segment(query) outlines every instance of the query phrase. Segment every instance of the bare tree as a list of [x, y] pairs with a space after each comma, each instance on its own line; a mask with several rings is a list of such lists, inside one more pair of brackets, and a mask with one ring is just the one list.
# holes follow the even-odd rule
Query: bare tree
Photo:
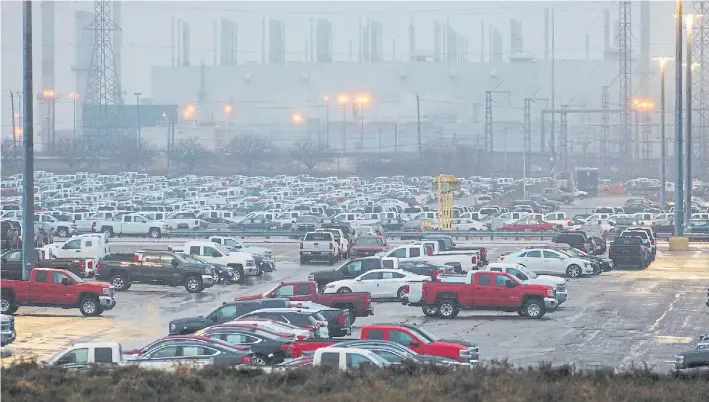
[[2, 141], [0, 146], [2, 153], [1, 152], [2, 164], [2, 168], [7, 169], [13, 169], [17, 168], [17, 160], [23, 156], [21, 152], [22, 148], [21, 144], [17, 144], [14, 140], [10, 139], [6, 139]]
[[91, 157], [88, 147], [88, 142], [76, 139], [62, 138], [56, 143], [52, 149], [52, 155], [71, 169], [80, 169], [87, 161], [87, 159]]
[[117, 163], [123, 169], [130, 170], [139, 169], [144, 170], [150, 167], [154, 161], [157, 154], [155, 150], [144, 141], [137, 142], [136, 140], [127, 136], [123, 136], [111, 141], [104, 142], [104, 152], [107, 157]]
[[224, 156], [228, 158], [235, 158], [244, 163], [247, 173], [261, 163], [267, 161], [272, 150], [271, 144], [265, 138], [253, 135], [242, 135], [232, 139], [225, 145], [224, 152]]
[[325, 158], [325, 151], [309, 140], [295, 142], [291, 150], [291, 156], [296, 162], [300, 163], [306, 167], [311, 174]]
[[209, 152], [204, 148], [196, 137], [192, 137], [190, 138], [181, 140], [175, 144], [175, 148], [170, 155], [171, 160], [175, 162], [179, 166], [181, 170], [188, 172], [193, 172], [194, 168], [199, 164], [208, 161]]

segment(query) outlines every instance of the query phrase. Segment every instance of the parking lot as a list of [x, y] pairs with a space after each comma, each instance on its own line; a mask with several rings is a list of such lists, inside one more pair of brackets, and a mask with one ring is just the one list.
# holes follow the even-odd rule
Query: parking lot
[[[645, 363], [659, 370], [668, 369], [674, 353], [686, 349], [697, 333], [709, 330], [709, 315], [704, 304], [709, 276], [709, 246], [695, 245], [690, 252], [670, 252], [666, 243], [660, 243], [657, 260], [645, 271], [613, 271], [594, 277], [569, 280], [569, 300], [558, 310], [540, 321], [523, 319], [515, 314], [475, 312], [464, 312], [453, 321], [425, 318], [418, 308], [404, 306], [396, 302], [375, 303], [375, 316], [357, 319], [356, 326], [371, 323], [417, 323], [443, 338], [468, 340], [479, 344], [484, 359], [507, 359], [512, 363], [526, 365], [544, 361], [573, 363], [580, 367], [611, 366], [620, 368]], [[248, 283], [225, 286], [218, 285], [200, 294], [187, 294], [181, 286], [174, 288], [136, 284], [130, 290], [117, 294], [118, 307], [97, 318], [83, 318], [78, 311], [23, 307], [16, 314], [17, 340], [6, 349], [14, 351], [14, 358], [34, 356], [41, 359], [72, 343], [91, 341], [121, 341], [126, 348], [139, 347], [166, 334], [169, 321], [175, 318], [206, 314], [223, 301], [239, 296], [265, 292], [283, 280], [306, 280], [309, 272], [340, 266], [314, 265], [301, 266], [298, 262], [298, 242], [272, 244], [277, 262], [277, 270], [260, 278], [251, 278]], [[474, 243], [487, 246], [493, 262], [504, 251], [517, 249], [529, 242], [497, 241]], [[125, 252], [152, 245], [136, 239], [116, 241], [113, 246], [117, 252]], [[264, 245], [265, 239], [248, 239], [259, 245]], [[165, 242], [154, 245], [165, 247]]]

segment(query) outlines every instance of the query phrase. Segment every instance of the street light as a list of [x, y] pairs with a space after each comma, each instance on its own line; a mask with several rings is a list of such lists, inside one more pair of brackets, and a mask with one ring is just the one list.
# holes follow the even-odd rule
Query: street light
[[347, 149], [346, 126], [347, 126], [346, 121], [346, 113], [347, 105], [350, 101], [349, 96], [345, 95], [339, 95], [338, 99], [338, 103], [342, 105], [343, 111], [343, 127], [342, 146], [341, 155], [345, 154]]
[[[54, 136], [55, 118], [55, 109], [56, 93], [54, 89], [50, 89], [44, 88], [40, 94], [40, 98], [47, 101], [48, 110], [47, 125], [47, 132], [46, 130], [47, 138], [47, 147], [53, 147], [55, 140]], [[51, 118], [51, 121], [48, 120]]]
[[323, 99], [325, 103], [325, 149], [329, 148], [329, 111], [330, 97], [326, 95]]
[[291, 116], [291, 122], [295, 125], [300, 125], [302, 122], [302, 115], [298, 112], [294, 112]]
[[684, 230], [682, 222], [683, 218], [683, 204], [682, 200], [683, 194], [682, 187], [683, 183], [682, 166], [682, 108], [683, 104], [682, 99], [682, 72], [683, 50], [683, 26], [682, 22], [683, 8], [683, 0], [675, 0], [675, 61], [676, 63], [675, 76], [676, 83], [675, 88], [675, 140], [674, 146], [675, 150], [675, 155], [674, 159], [676, 179], [675, 180], [674, 203], [675, 210], [674, 217], [674, 236], [682, 237]]
[[77, 122], [76, 107], [76, 103], [77, 99], [81, 96], [78, 93], [73, 92], [69, 93], [69, 95], [71, 99], [72, 97], [73, 109], [73, 135], [75, 142], [77, 139]]
[[360, 153], [364, 152], [364, 114], [363, 112], [364, 106], [369, 104], [370, 100], [369, 95], [358, 95], [355, 100], [355, 104], [359, 104], [360, 108], [360, 117], [361, 121], [360, 132]]
[[687, 108], [686, 107], [685, 146], [686, 159], [685, 166], [685, 188], [684, 207], [685, 222], [689, 220], [691, 213], [692, 177], [692, 93], [691, 89], [692, 83], [692, 72], [695, 67], [692, 62], [693, 25], [695, 20], [703, 16], [700, 14], [693, 14], [689, 13], [684, 15], [686, 28], [686, 61], [685, 65], [686, 87], [685, 91]]

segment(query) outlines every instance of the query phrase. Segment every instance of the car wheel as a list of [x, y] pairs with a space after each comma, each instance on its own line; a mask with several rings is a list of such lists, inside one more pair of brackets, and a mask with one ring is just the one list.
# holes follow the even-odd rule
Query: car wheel
[[151, 228], [149, 232], [149, 236], [154, 239], [156, 239], [160, 237], [161, 233], [159, 229], [155, 228]]
[[234, 282], [238, 282], [241, 281], [242, 277], [242, 272], [238, 269], [235, 268], [233, 272], [234, 272], [233, 279]]
[[69, 236], [69, 233], [67, 229], [65, 228], [61, 228], [57, 233], [58, 237], [63, 238], [65, 238]]
[[532, 299], [527, 301], [524, 305], [523, 310], [526, 317], [536, 319], [542, 318], [545, 314], [545, 306], [543, 301], [539, 299]]
[[350, 289], [346, 287], [342, 287], [344, 288], [339, 288], [337, 291], [337, 293], [350, 293], [352, 292], [351, 289]]
[[450, 319], [454, 318], [459, 314], [459, 310], [455, 301], [449, 300], [444, 300], [438, 304], [438, 311], [440, 316], [446, 319]]
[[576, 278], [580, 276], [582, 272], [580, 267], [576, 264], [572, 264], [567, 268], [566, 272], [567, 276], [571, 277], [572, 278]]
[[439, 315], [438, 313], [438, 309], [437, 307], [423, 306], [422, 309], [423, 314], [428, 317], [435, 317]]
[[264, 356], [260, 354], [255, 354], [252, 358], [251, 360], [253, 365], [260, 366], [266, 366], [268, 362], [268, 359]]
[[13, 297], [4, 293], [0, 299], [0, 313], [8, 315], [12, 314], [19, 308], [15, 305]]
[[186, 279], [184, 287], [190, 293], [198, 293], [202, 291], [203, 289], [203, 285], [201, 279], [195, 276], [191, 276]]
[[122, 291], [127, 290], [130, 286], [130, 281], [125, 278], [122, 274], [118, 273], [117, 272], [110, 280], [110, 282], [114, 287], [117, 291]]
[[85, 316], [89, 317], [98, 316], [101, 312], [100, 306], [96, 297], [86, 297], [80, 301], [80, 312]]
[[405, 296], [404, 287], [400, 287], [397, 292], [397, 299], [399, 300], [403, 300]]

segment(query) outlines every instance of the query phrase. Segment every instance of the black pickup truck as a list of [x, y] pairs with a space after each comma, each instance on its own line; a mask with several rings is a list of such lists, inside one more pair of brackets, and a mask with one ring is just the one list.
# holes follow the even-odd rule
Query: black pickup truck
[[181, 335], [190, 334], [210, 326], [224, 323], [235, 320], [236, 318], [254, 311], [266, 308], [283, 308], [290, 307], [290, 303], [288, 299], [282, 298], [270, 298], [266, 299], [252, 300], [242, 301], [224, 302], [208, 314], [204, 316], [187, 317], [173, 320], [169, 323], [169, 335]]
[[118, 291], [128, 290], [133, 283], [141, 283], [174, 286], [184, 286], [189, 293], [200, 293], [206, 288], [212, 287], [216, 283], [215, 270], [211, 265], [197, 263], [193, 260], [188, 260], [173, 251], [140, 251], [133, 254], [112, 254], [101, 260], [97, 265], [97, 280], [110, 282]]
[[[68, 258], [58, 258], [44, 259], [41, 252], [37, 252], [35, 259], [35, 267], [50, 268], [65, 269], [82, 278], [93, 274], [93, 260], [89, 260]], [[1, 275], [2, 279], [22, 279], [22, 250], [13, 249], [3, 253], [0, 257], [2, 268]]]
[[437, 241], [438, 243], [439, 251], [479, 251], [480, 258], [478, 262], [478, 268], [488, 265], [488, 255], [486, 247], [478, 246], [458, 247], [455, 243], [450, 235], [431, 235], [425, 236], [420, 240], [425, 241]]
[[614, 267], [630, 266], [639, 269], [644, 269], [650, 264], [651, 258], [649, 250], [644, 246], [641, 238], [633, 236], [619, 236], [614, 239], [609, 248], [609, 258], [613, 261]]
[[339, 268], [334, 270], [310, 272], [308, 280], [316, 282], [319, 289], [323, 289], [329, 283], [344, 279], [352, 279], [366, 272], [377, 269], [384, 269], [383, 261], [377, 257], [366, 257], [364, 258], [354, 259], [346, 263]]

